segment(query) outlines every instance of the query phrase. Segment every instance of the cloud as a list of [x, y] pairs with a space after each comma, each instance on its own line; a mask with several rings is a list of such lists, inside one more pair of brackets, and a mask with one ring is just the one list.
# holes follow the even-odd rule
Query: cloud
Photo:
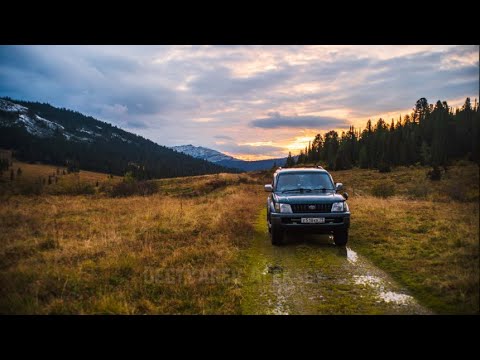
[[348, 127], [350, 124], [345, 120], [337, 118], [324, 116], [284, 116], [277, 112], [268, 113], [269, 117], [265, 118], [256, 119], [250, 122], [251, 126], [265, 129], [288, 128], [308, 128], [312, 129], [316, 128], [320, 129], [335, 128], [341, 128]]
[[352, 86], [346, 87], [341, 91], [337, 91], [332, 101], [343, 104], [355, 110], [357, 114], [364, 116], [370, 116], [377, 113], [413, 107], [417, 99], [424, 97], [431, 101], [452, 99], [473, 94], [477, 95], [479, 91], [478, 80], [479, 73], [478, 60], [474, 64], [465, 63], [461, 66], [447, 67], [441, 67], [451, 56], [457, 57], [459, 53], [465, 56], [467, 49], [460, 49], [454, 48], [449, 51], [441, 52], [425, 52], [382, 60], [371, 61], [371, 70], [366, 73], [361, 82]]
[[107, 104], [103, 106], [103, 110], [106, 115], [109, 116], [122, 116], [128, 113], [128, 106], [118, 104], [110, 105]]
[[213, 95], [217, 97], [240, 96], [251, 95], [260, 91], [264, 91], [279, 85], [295, 75], [289, 68], [284, 68], [277, 70], [272, 70], [264, 71], [248, 77], [237, 77], [233, 75], [231, 70], [224, 66], [217, 66], [211, 70], [204, 72], [192, 80], [188, 85], [194, 93], [204, 95]]
[[[425, 97], [431, 102], [479, 96], [478, 46], [296, 46], [0, 46], [0, 96], [50, 103], [55, 106], [69, 108], [128, 129], [163, 145], [175, 145], [192, 142], [206, 146], [215, 146], [215, 140], [225, 140], [224, 146], [232, 146], [230, 154], [277, 150], [270, 148], [232, 147], [236, 144], [274, 141], [301, 136], [305, 129], [327, 130], [346, 127], [354, 120], [358, 123], [378, 114], [401, 111], [412, 108], [418, 98]], [[288, 153], [288, 148], [282, 148], [283, 153]]]
[[216, 135], [213, 137], [217, 139], [228, 140], [233, 140], [233, 138], [229, 136], [225, 135]]
[[283, 153], [285, 151], [282, 147], [270, 145], [253, 146], [249, 145], [242, 145], [231, 143], [225, 144], [218, 144], [217, 146], [221, 151], [225, 151], [231, 153], [235, 153], [247, 155], [265, 155], [278, 156], [279, 153]]

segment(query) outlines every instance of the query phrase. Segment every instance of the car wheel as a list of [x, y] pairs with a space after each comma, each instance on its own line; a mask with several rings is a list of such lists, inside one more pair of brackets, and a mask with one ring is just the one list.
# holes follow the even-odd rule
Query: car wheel
[[271, 240], [272, 245], [279, 245], [283, 244], [284, 234], [282, 230], [277, 226], [271, 226], [270, 230], [270, 234]]
[[338, 231], [334, 233], [334, 239], [335, 245], [340, 246], [344, 246], [347, 244], [348, 240], [348, 230], [341, 230], [343, 231]]

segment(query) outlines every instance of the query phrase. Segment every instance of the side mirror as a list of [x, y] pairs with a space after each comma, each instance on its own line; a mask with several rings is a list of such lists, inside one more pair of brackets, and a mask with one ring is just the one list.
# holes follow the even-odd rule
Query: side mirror
[[348, 200], [348, 193], [344, 192], [343, 195], [343, 197], [346, 199], [344, 200]]
[[267, 192], [272, 192], [273, 190], [273, 188], [271, 184], [268, 184], [264, 185], [264, 190]]
[[343, 184], [341, 183], [336, 183], [336, 191], [339, 191], [343, 188]]

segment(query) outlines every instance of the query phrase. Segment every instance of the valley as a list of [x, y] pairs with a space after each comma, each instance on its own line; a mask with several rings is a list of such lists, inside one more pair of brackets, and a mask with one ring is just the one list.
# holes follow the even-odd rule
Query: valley
[[[262, 184], [269, 182], [271, 172], [255, 172], [243, 174], [223, 174], [153, 180], [156, 185], [153, 194], [112, 196], [101, 183], [111, 181], [106, 174], [79, 173], [79, 182], [101, 181], [91, 194], [57, 193], [46, 186], [41, 193], [26, 195], [3, 192], [0, 210], [0, 313], [65, 314], [169, 314], [316, 313], [321, 314], [478, 313], [478, 243], [478, 165], [459, 161], [440, 182], [431, 182], [425, 178], [426, 167], [399, 167], [387, 175], [371, 170], [354, 169], [332, 173], [334, 180], [345, 183], [352, 215], [350, 242], [346, 250], [335, 248], [329, 238], [292, 237], [288, 245], [276, 249], [270, 244], [263, 219], [266, 195]], [[54, 167], [14, 163], [24, 170], [22, 176], [33, 178], [54, 171]], [[375, 187], [386, 181], [393, 181], [395, 192], [387, 197], [377, 195]], [[297, 284], [297, 290], [287, 287], [299, 277], [307, 282]], [[0, 185], [10, 182], [7, 174], [3, 174]], [[455, 192], [455, 186], [461, 186], [462, 196]]]

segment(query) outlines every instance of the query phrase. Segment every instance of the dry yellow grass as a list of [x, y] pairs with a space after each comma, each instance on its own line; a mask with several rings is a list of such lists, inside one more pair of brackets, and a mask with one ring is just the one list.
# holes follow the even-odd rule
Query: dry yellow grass
[[473, 163], [464, 161], [457, 161], [454, 165], [449, 168], [440, 181], [430, 181], [425, 174], [432, 168], [421, 166], [399, 167], [395, 168], [389, 173], [379, 173], [378, 170], [360, 169], [354, 169], [342, 171], [331, 171], [334, 181], [343, 183], [347, 192], [351, 195], [371, 195], [375, 186], [379, 184], [389, 184], [393, 186], [395, 194], [405, 198], [420, 199], [443, 202], [455, 201], [470, 202], [479, 202], [479, 166]]
[[[100, 194], [84, 196], [56, 195], [23, 196], [15, 195], [5, 197], [0, 204], [0, 313], [239, 313], [241, 292], [237, 263], [238, 249], [247, 246], [254, 230], [253, 224], [266, 199], [262, 184], [270, 181], [268, 171], [254, 174], [225, 174], [157, 180], [159, 193], [146, 197], [109, 198]], [[350, 242], [352, 247], [367, 256], [415, 294], [423, 304], [440, 313], [478, 313], [479, 274], [478, 255], [479, 250], [478, 165], [464, 163], [450, 168], [442, 181], [432, 182], [425, 179], [427, 167], [398, 168], [387, 174], [357, 169], [333, 173], [334, 180], [346, 184], [352, 215]], [[385, 182], [393, 184], [396, 196], [385, 199], [370, 196], [374, 187]], [[56, 167], [26, 164], [21, 167], [25, 175], [54, 172]], [[73, 175], [58, 182], [59, 187], [78, 180]], [[105, 180], [106, 175], [94, 173], [88, 181]]]
[[6, 313], [190, 313], [238, 313], [240, 292], [234, 266], [238, 248], [246, 245], [253, 231], [253, 224], [263, 199], [260, 186], [238, 184], [223, 188], [200, 197], [180, 198], [158, 194], [147, 197], [132, 197], [121, 199], [79, 196], [10, 197], [0, 208], [0, 284], [0, 313]]
[[[120, 181], [122, 177], [95, 172], [81, 170], [78, 172], [68, 174], [66, 168], [47, 164], [33, 164], [22, 162], [12, 159], [8, 151], [4, 150], [0, 150], [0, 157], [14, 160], [9, 170], [0, 175], [0, 196], [9, 196], [22, 194], [27, 195], [38, 195], [42, 193], [49, 194], [80, 194], [95, 193], [97, 186], [103, 183], [114, 184]], [[13, 170], [14, 176], [14, 180], [11, 179], [11, 170]], [[21, 174], [18, 173], [18, 169], [21, 169]]]
[[[435, 182], [425, 180], [426, 167], [398, 168], [389, 174], [383, 174], [370, 170], [354, 170], [333, 172], [335, 181], [346, 183], [350, 195], [349, 202], [352, 215], [352, 224], [350, 232], [350, 243], [357, 250], [365, 255], [413, 292], [423, 304], [440, 313], [479, 313], [479, 202], [478, 166], [470, 163], [452, 167], [441, 181]], [[383, 183], [393, 184], [396, 195], [385, 199], [369, 195], [374, 187]]]
[[[13, 160], [13, 165], [12, 167], [15, 173], [16, 174], [19, 167], [23, 171], [21, 176], [25, 178], [36, 179], [40, 177], [43, 178], [48, 178], [48, 176], [53, 176], [57, 174], [57, 168], [60, 172], [59, 177], [61, 178], [63, 177], [68, 178], [75, 174], [71, 174], [63, 175], [63, 169], [66, 173], [66, 168], [64, 167], [50, 165], [44, 164], [32, 164]], [[90, 182], [94, 184], [97, 181], [104, 181], [108, 178], [108, 174], [103, 173], [80, 170], [78, 173], [81, 181]], [[2, 176], [5, 178], [9, 178], [9, 173], [6, 173]], [[115, 179], [119, 179], [122, 177], [114, 176]]]
[[464, 203], [454, 202], [446, 203], [420, 200], [414, 201], [400, 198], [380, 199], [367, 196], [356, 196], [349, 201], [352, 214], [352, 227], [350, 233], [350, 241], [353, 247], [368, 257], [407, 287], [427, 306], [440, 313], [479, 313], [479, 308], [479, 207], [478, 203]]

